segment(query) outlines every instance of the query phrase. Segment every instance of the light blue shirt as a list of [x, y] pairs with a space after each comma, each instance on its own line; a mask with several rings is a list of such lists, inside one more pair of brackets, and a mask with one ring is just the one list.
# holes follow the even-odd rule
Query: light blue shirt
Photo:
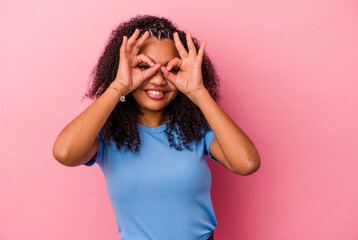
[[[122, 240], [203, 240], [207, 238], [217, 225], [217, 221], [213, 208], [210, 194], [211, 182], [211, 172], [206, 160], [206, 155], [217, 162], [209, 152], [209, 146], [215, 136], [211, 129], [205, 135], [198, 143], [191, 143], [191, 151], [185, 148], [181, 151], [169, 146], [169, 142], [165, 133], [166, 124], [153, 128], [138, 124], [138, 129], [141, 141], [138, 153], [117, 149], [115, 142], [111, 141], [110, 146], [104, 147], [100, 140], [97, 156], [84, 165], [91, 166], [96, 162], [100, 167], [104, 175], [110, 200], [115, 213], [118, 230]], [[173, 131], [174, 137], [178, 136]]]

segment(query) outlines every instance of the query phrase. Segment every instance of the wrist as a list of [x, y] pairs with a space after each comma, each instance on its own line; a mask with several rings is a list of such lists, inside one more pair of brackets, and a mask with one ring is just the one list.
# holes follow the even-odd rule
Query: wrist
[[200, 99], [204, 96], [208, 94], [210, 95], [208, 91], [205, 87], [201, 87], [203, 88], [200, 88], [190, 92], [191, 93], [187, 94], [188, 98], [195, 104], [198, 106], [199, 104]]
[[128, 95], [130, 91], [129, 90], [125, 85], [117, 81], [113, 81], [110, 85], [110, 87], [116, 88], [119, 92], [121, 96], [125, 96]]

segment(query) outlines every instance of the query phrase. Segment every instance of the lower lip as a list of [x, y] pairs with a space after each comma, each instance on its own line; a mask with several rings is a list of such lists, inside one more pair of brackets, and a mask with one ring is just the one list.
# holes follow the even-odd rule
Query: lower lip
[[166, 93], [160, 94], [162, 95], [153, 94], [147, 91], [146, 90], [146, 94], [151, 98], [154, 99], [159, 100], [163, 98], [164, 98], [165, 94]]

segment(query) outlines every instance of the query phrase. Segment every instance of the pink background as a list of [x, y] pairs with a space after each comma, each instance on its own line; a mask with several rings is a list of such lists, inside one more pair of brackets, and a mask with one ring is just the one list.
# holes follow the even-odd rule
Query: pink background
[[52, 157], [52, 146], [59, 132], [89, 104], [89, 100], [81, 101], [90, 73], [102, 51], [112, 29], [121, 22], [137, 14], [156, 14], [170, 18], [182, 28], [189, 31], [200, 40], [207, 40], [207, 53], [213, 60], [222, 79], [222, 107], [245, 132], [256, 145], [262, 160], [260, 171], [248, 176], [235, 175], [219, 164], [209, 161], [213, 177], [212, 194], [214, 207], [218, 221], [215, 238], [219, 240], [233, 239], [252, 240], [295, 240], [302, 239], [349, 240], [358, 239], [357, 223], [358, 219], [358, 150], [358, 96], [357, 92], [358, 64], [358, 3], [352, 0], [276, 0], [164, 1], [70, 1], [11, 1], [1, 0], [0, 5], [0, 77], [1, 130], [0, 139], [2, 159], [0, 163], [0, 239], [50, 239], [54, 240], [73, 239], [118, 239], [114, 215], [107, 194], [103, 175], [98, 166], [69, 168], [61, 165]]

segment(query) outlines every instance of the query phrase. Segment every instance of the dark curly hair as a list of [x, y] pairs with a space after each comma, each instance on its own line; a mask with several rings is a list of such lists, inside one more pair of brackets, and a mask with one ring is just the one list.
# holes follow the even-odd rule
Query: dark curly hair
[[[119, 50], [124, 36], [130, 37], [134, 33], [135, 29], [139, 29], [140, 33], [139, 37], [143, 35], [145, 31], [149, 31], [151, 37], [155, 37], [159, 40], [165, 38], [173, 40], [173, 33], [178, 32], [181, 42], [188, 51], [185, 32], [180, 30], [171, 21], [166, 18], [146, 15], [142, 16], [139, 15], [126, 22], [121, 23], [118, 27], [113, 30], [103, 53], [91, 74], [92, 79], [91, 84], [84, 96], [93, 99], [98, 99], [115, 79], [119, 63]], [[209, 129], [207, 121], [199, 108], [183, 93], [179, 92], [173, 101], [169, 103], [165, 110], [169, 115], [169, 120], [166, 124], [166, 133], [170, 146], [178, 150], [183, 150], [183, 146], [188, 149], [190, 149], [189, 143], [199, 141]], [[116, 142], [117, 149], [123, 148], [137, 153], [141, 142], [138, 130], [137, 121], [137, 115], [141, 113], [138, 105], [131, 93], [126, 96], [126, 101], [118, 103], [106, 121], [100, 132], [99, 137], [107, 146], [111, 139]], [[210, 59], [204, 54], [202, 65], [203, 84], [215, 101], [219, 100], [219, 78]], [[201, 47], [196, 39], [192, 38], [197, 50]], [[177, 134], [178, 139], [175, 139], [173, 131]]]

